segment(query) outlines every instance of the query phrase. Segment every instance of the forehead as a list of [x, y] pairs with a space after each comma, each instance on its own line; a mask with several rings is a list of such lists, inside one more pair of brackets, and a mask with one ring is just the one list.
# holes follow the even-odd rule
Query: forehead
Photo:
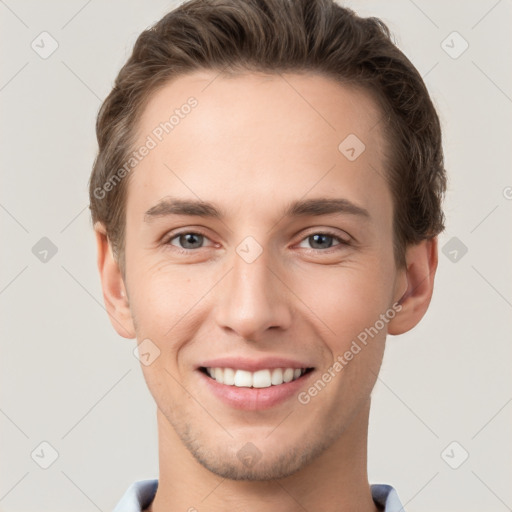
[[313, 188], [332, 191], [333, 185], [340, 184], [367, 203], [377, 183], [382, 190], [383, 185], [385, 145], [379, 125], [381, 116], [380, 108], [367, 92], [335, 82], [330, 78], [315, 74], [271, 74], [255, 73], [227, 76], [214, 71], [203, 71], [181, 76], [167, 83], [154, 93], [148, 102], [137, 124], [137, 149], [151, 140], [152, 148], [139, 163], [130, 177], [128, 203], [156, 200], [166, 194], [202, 197], [212, 192], [218, 196], [231, 192], [261, 205], [261, 199], [279, 191], [284, 200], [303, 195]]
[[192, 109], [196, 120], [193, 131], [207, 143], [213, 128], [218, 133], [238, 132], [240, 137], [257, 134], [263, 138], [266, 133], [271, 134], [279, 128], [284, 128], [280, 142], [285, 142], [291, 135], [308, 132], [313, 136], [315, 131], [320, 137], [329, 134], [337, 139], [344, 134], [353, 133], [366, 137], [368, 145], [375, 143], [381, 134], [373, 128], [379, 123], [382, 113], [370, 93], [354, 86], [335, 82], [332, 78], [312, 73], [273, 74], [251, 73], [228, 75], [212, 70], [203, 70], [180, 76], [166, 83], [153, 92], [138, 122], [137, 130], [139, 137], [151, 133], [163, 123], [170, 120], [174, 111], [180, 117], [171, 121], [174, 139], [180, 137], [177, 128], [188, 114], [187, 102], [194, 98], [198, 105]]

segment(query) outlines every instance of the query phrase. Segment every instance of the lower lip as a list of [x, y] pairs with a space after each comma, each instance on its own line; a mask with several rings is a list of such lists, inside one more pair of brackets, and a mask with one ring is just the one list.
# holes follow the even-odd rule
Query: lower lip
[[300, 390], [306, 383], [313, 371], [308, 372], [297, 379], [288, 383], [284, 383], [280, 385], [271, 386], [267, 388], [255, 388], [231, 386], [222, 384], [198, 370], [203, 381], [210, 391], [223, 402], [233, 408], [247, 410], [261, 410], [273, 407], [297, 395]]

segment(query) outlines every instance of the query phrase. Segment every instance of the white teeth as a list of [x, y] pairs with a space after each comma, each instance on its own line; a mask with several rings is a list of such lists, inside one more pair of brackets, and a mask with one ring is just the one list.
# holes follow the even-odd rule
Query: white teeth
[[271, 386], [271, 377], [270, 370], [259, 370], [261, 371], [254, 372], [252, 376], [252, 386], [256, 388], [265, 388]]
[[242, 370], [237, 370], [235, 374], [234, 383], [235, 386], [240, 387], [251, 387], [252, 385], [252, 376], [251, 372]]
[[219, 382], [222, 383], [224, 382], [223, 371], [221, 368], [217, 368], [213, 369], [213, 378]]
[[223, 383], [227, 385], [234, 385], [235, 381], [235, 372], [233, 369], [229, 368], [225, 368], [223, 377], [224, 377]]
[[286, 383], [290, 382], [293, 380], [294, 376], [294, 369], [290, 368], [286, 368], [283, 373], [283, 381]]
[[251, 372], [243, 370], [235, 370], [231, 368], [206, 368], [207, 374], [218, 382], [227, 385], [241, 387], [267, 388], [273, 385], [279, 385], [290, 382], [297, 379], [305, 373], [306, 369], [282, 368], [260, 370], [255, 372]]
[[283, 383], [283, 372], [281, 368], [277, 368], [272, 371], [271, 382], [272, 385], [278, 385]]

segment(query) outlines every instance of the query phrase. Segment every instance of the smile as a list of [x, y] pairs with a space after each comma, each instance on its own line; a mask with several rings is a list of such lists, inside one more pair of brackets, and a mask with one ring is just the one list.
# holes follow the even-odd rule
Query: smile
[[263, 369], [253, 372], [239, 369], [215, 367], [201, 367], [200, 370], [219, 383], [229, 386], [251, 388], [268, 388], [272, 386], [276, 386], [291, 382], [298, 379], [306, 373], [312, 370], [312, 368], [283, 368]]

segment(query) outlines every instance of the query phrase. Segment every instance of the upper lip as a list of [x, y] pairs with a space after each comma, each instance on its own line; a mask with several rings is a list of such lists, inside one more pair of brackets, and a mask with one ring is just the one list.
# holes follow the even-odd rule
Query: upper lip
[[259, 359], [246, 358], [242, 357], [222, 357], [205, 361], [198, 365], [198, 368], [231, 368], [237, 370], [239, 369], [253, 372], [264, 369], [286, 368], [303, 369], [312, 368], [312, 365], [288, 358], [280, 357], [267, 357]]

